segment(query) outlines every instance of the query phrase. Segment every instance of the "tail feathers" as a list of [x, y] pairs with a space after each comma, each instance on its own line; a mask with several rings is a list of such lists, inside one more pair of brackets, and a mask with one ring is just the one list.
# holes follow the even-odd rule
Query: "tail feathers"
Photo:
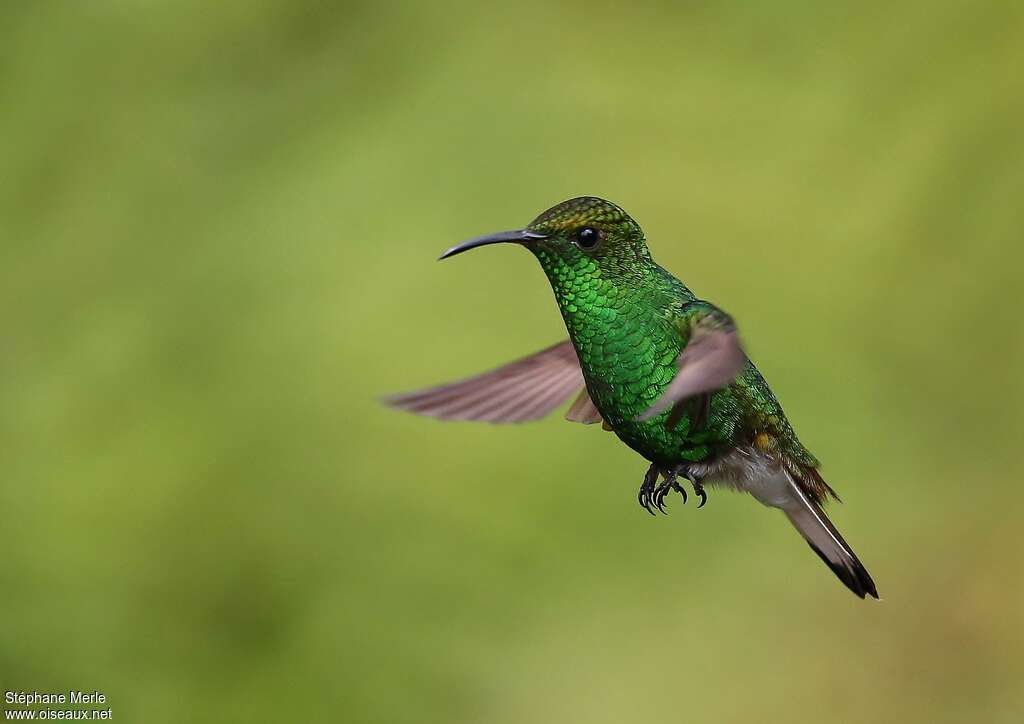
[[798, 484], [791, 480], [791, 486], [795, 492], [793, 504], [783, 509], [793, 525], [807, 541], [810, 546], [843, 583], [860, 598], [870, 595], [877, 599], [879, 597], [874, 583], [869, 573], [817, 503], [811, 500]]

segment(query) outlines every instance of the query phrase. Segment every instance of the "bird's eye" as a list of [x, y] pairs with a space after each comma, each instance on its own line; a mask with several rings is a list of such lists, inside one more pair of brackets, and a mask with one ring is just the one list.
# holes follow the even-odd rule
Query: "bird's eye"
[[576, 232], [575, 237], [575, 241], [578, 247], [589, 250], [594, 248], [600, 240], [601, 235], [599, 231], [591, 227], [581, 227]]

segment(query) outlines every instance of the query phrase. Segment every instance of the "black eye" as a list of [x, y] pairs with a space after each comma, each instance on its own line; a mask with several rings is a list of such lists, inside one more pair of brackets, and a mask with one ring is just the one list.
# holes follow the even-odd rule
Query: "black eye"
[[592, 227], [581, 227], [576, 232], [576, 236], [575, 240], [577, 245], [582, 249], [593, 249], [598, 243], [600, 239], [600, 232]]

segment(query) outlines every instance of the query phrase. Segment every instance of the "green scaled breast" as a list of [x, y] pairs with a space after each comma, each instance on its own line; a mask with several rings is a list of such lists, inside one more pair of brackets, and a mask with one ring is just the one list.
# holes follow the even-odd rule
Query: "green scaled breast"
[[548, 276], [581, 365], [590, 396], [607, 423], [626, 444], [649, 459], [666, 463], [705, 459], [716, 446], [729, 442], [736, 424], [736, 404], [729, 389], [715, 393], [710, 417], [701, 430], [690, 433], [695, 414], [684, 414], [672, 431], [665, 428], [665, 414], [640, 423], [634, 419], [657, 399], [676, 373], [676, 359], [685, 342], [676, 320], [682, 306], [695, 298], [687, 288], [655, 264], [641, 264], [620, 271], [603, 268], [592, 258], [582, 253], [568, 258], [539, 249], [535, 253]]

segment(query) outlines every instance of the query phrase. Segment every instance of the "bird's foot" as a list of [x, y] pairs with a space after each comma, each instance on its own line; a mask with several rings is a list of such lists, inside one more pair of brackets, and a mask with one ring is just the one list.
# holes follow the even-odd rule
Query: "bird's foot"
[[652, 464], [645, 475], [644, 480], [638, 492], [637, 500], [641, 507], [652, 515], [655, 515], [652, 505], [655, 505], [654, 498], [656, 491], [655, 485], [660, 471], [656, 465]]
[[665, 474], [665, 481], [654, 491], [654, 504], [662, 513], [667, 514], [664, 504], [664, 499], [673, 489], [681, 494], [684, 505], [687, 500], [687, 494], [685, 490], [677, 481], [677, 471], [670, 471]]
[[707, 495], [703, 486], [699, 479], [693, 477], [690, 481], [696, 496], [700, 497], [700, 501], [697, 507], [698, 509], [704, 506], [707, 501]]
[[[698, 508], [703, 507], [707, 501], [707, 495], [701, 482], [686, 471], [685, 467], [681, 467], [674, 470], [663, 470], [652, 464], [645, 475], [643, 483], [639, 489], [637, 499], [641, 507], [651, 514], [655, 516], [655, 508], [664, 514], [668, 512], [665, 507], [665, 500], [668, 494], [674, 490], [680, 494], [685, 505], [687, 501], [687, 492], [678, 481], [679, 475], [689, 480], [694, 491], [700, 500]], [[659, 475], [664, 476], [664, 480], [661, 484], [657, 485]]]

